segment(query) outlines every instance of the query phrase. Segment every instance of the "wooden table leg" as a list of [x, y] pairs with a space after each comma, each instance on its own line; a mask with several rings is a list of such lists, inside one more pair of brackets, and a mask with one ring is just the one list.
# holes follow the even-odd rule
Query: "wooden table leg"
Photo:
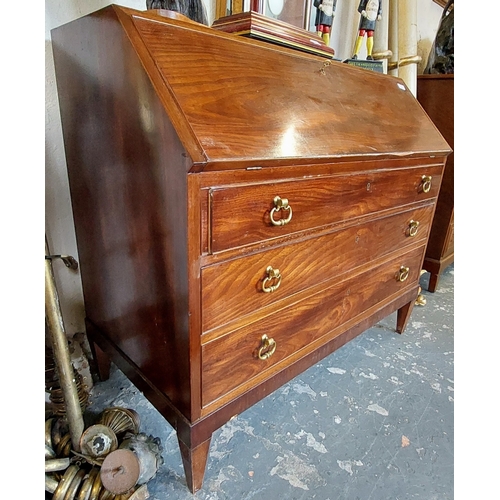
[[110, 375], [110, 368], [111, 362], [109, 356], [94, 342], [89, 338], [89, 343], [93, 357], [94, 365], [98, 377], [102, 381], [108, 380]]
[[91, 361], [91, 367], [93, 372], [93, 376], [97, 375], [98, 378], [102, 381], [108, 380], [110, 375], [111, 358], [99, 347], [94, 338], [99, 338], [97, 331], [92, 322], [87, 319], [85, 320], [87, 337], [93, 359]]
[[415, 300], [413, 300], [406, 304], [397, 311], [397, 320], [396, 331], [401, 334], [405, 330], [412, 311], [415, 304]]
[[192, 449], [191, 449], [178, 438], [179, 445], [183, 463], [187, 485], [190, 491], [194, 493], [202, 487], [207, 461], [211, 439], [211, 438]]
[[428, 290], [430, 292], [434, 293], [437, 287], [440, 275], [438, 274], [440, 273], [433, 273], [431, 272], [429, 277]]

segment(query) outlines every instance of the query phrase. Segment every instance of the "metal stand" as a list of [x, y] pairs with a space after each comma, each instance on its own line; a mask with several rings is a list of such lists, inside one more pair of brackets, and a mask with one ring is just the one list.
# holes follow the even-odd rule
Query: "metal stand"
[[66, 406], [66, 412], [72, 444], [72, 448], [76, 451], [80, 451], [80, 439], [84, 429], [84, 423], [74, 376], [74, 371], [71, 362], [67, 338], [65, 333], [58, 295], [53, 272], [51, 256], [48, 253], [46, 244], [45, 273], [45, 303], [46, 319], [49, 332], [52, 343], [54, 358], [58, 372]]

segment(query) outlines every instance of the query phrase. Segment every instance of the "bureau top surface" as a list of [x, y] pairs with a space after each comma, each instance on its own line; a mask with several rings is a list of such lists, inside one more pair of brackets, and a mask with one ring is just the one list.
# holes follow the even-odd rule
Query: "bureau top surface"
[[[138, 11], [114, 5], [83, 18], [84, 22], [93, 19], [100, 22], [85, 22], [85, 29], [61, 30], [61, 37], [53, 37], [74, 58], [83, 57], [87, 71], [93, 71], [88, 47], [83, 50], [81, 37], [94, 37], [93, 50], [107, 50], [106, 26], [113, 22], [124, 34], [120, 43], [132, 45], [134, 53], [150, 79], [158, 96], [184, 147], [198, 170], [224, 168], [225, 163], [263, 164], [292, 162], [327, 161], [343, 158], [436, 155], [446, 156], [450, 151], [449, 146], [401, 79], [353, 67], [316, 56], [218, 31], [193, 22], [163, 16], [157, 11]], [[120, 56], [115, 42], [113, 49], [115, 58]], [[96, 53], [94, 58], [103, 58], [102, 54]]]

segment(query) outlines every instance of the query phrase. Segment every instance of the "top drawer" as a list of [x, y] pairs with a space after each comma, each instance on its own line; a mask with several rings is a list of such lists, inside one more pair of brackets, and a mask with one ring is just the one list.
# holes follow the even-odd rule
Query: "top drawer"
[[439, 191], [443, 168], [442, 164], [430, 166], [318, 177], [314, 179], [306, 178], [268, 183], [250, 184], [242, 186], [212, 188], [209, 192], [209, 226], [208, 235], [211, 253], [216, 253], [233, 248], [288, 235], [297, 232], [320, 227], [399, 206], [436, 197]]

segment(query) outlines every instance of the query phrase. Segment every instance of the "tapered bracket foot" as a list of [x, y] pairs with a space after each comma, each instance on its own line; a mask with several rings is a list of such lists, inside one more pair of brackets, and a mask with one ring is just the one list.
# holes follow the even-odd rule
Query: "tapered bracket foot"
[[179, 439], [178, 440], [180, 450], [184, 468], [186, 481], [188, 487], [192, 494], [194, 493], [202, 487], [207, 461], [210, 446], [211, 438], [191, 450], [190, 448]]

